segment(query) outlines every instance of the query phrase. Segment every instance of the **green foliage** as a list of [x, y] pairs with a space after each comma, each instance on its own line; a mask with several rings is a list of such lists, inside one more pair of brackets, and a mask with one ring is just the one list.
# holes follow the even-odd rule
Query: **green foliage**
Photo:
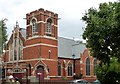
[[67, 78], [66, 77], [62, 77], [62, 80], [67, 80]]
[[3, 21], [5, 20], [0, 21], [2, 22], [2, 37], [3, 45], [7, 40], [7, 33], [6, 28], [7, 30], [6, 23]]
[[[7, 29], [5, 21], [6, 19], [2, 20], [0, 22], [0, 45], [2, 48], [1, 50], [3, 50], [3, 48], [4, 46], [2, 45], [6, 45], [5, 44], [7, 40]], [[0, 52], [0, 54], [1, 54], [1, 53]]]
[[83, 39], [87, 40], [86, 41], [86, 44], [90, 51], [91, 56], [96, 57], [100, 62], [100, 63], [96, 71], [97, 78], [103, 83], [101, 84], [118, 84], [118, 83], [114, 81], [118, 80], [120, 83], [120, 1], [112, 3], [113, 2], [106, 3], [102, 3], [100, 4], [98, 9], [92, 8], [89, 9], [82, 18], [83, 22], [84, 20], [86, 24], [86, 26], [85, 30], [83, 34]]
[[98, 79], [99, 80], [103, 83], [101, 84], [118, 84], [116, 81], [120, 82], [120, 63], [118, 62], [117, 62], [116, 58], [112, 58], [111, 60], [110, 58], [110, 66], [104, 64], [101, 66], [97, 66], [96, 74]]
[[120, 22], [119, 24], [120, 20], [120, 2], [113, 2], [115, 3], [110, 2], [108, 3], [102, 3], [99, 5], [99, 9], [92, 8], [91, 7], [88, 11], [82, 18], [82, 19], [87, 25], [83, 34], [83, 39], [87, 40], [86, 41], [87, 46], [90, 50], [90, 54], [94, 57], [95, 57], [101, 61], [101, 62], [106, 63], [109, 65], [110, 59], [112, 57], [117, 57], [119, 62], [120, 58], [120, 44], [119, 46], [120, 40]]

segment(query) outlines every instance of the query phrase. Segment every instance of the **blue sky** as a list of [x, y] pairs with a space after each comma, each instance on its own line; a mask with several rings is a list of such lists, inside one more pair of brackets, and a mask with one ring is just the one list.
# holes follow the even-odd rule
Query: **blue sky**
[[36, 10], [40, 8], [44, 8], [45, 10], [49, 10], [59, 14], [59, 18], [62, 18], [58, 21], [59, 23], [59, 28], [58, 26], [59, 33], [58, 31], [59, 36], [64, 37], [71, 38], [75, 37], [73, 38], [81, 39], [81, 36], [83, 32], [82, 27], [85, 27], [85, 25], [83, 21], [81, 19], [85, 12], [86, 11], [91, 7], [98, 8], [98, 7], [100, 3], [112, 1], [113, 2], [118, 0], [0, 0], [0, 19], [8, 18], [7, 19], [9, 20], [5, 23], [7, 23], [8, 30], [8, 33], [9, 37], [13, 29], [16, 22], [17, 21], [19, 22], [19, 26], [23, 28], [26, 28], [26, 21], [22, 18], [25, 18], [26, 14], [32, 11]]

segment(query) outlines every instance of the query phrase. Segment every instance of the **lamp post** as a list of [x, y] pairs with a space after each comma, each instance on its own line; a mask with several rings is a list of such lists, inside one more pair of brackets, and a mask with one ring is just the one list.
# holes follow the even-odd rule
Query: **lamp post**
[[26, 67], [26, 83], [28, 84], [28, 69]]
[[28, 84], [29, 83], [28, 78], [28, 76], [31, 76], [31, 64], [29, 63], [30, 64], [26, 64], [26, 83]]
[[38, 72], [40, 73], [37, 73], [39, 78], [39, 84], [40, 84], [40, 77], [42, 73]]
[[29, 67], [27, 63], [26, 68], [26, 84], [28, 84], [28, 69]]
[[31, 64], [30, 63], [28, 64], [29, 70], [29, 74], [27, 75], [31, 76]]
[[76, 76], [75, 69], [75, 54], [72, 55], [73, 59], [73, 65], [74, 63], [73, 70], [73, 76], [75, 80], [75, 74]]

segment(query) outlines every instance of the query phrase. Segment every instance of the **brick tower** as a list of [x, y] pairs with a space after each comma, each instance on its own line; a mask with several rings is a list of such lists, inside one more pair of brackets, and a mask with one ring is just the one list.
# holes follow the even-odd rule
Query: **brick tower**
[[31, 71], [32, 75], [36, 76], [37, 78], [37, 74], [38, 72], [42, 73], [41, 79], [49, 78], [53, 78], [57, 76], [58, 74], [57, 66], [58, 66], [58, 34], [58, 14], [52, 12], [47, 10], [45, 10], [41, 8], [42, 9], [36, 10], [27, 14], [26, 15], [26, 21], [27, 19], [26, 26], [27, 26], [26, 31], [26, 39], [25, 46], [23, 52], [24, 55], [23, 58], [27, 63], [31, 65], [32, 69]]

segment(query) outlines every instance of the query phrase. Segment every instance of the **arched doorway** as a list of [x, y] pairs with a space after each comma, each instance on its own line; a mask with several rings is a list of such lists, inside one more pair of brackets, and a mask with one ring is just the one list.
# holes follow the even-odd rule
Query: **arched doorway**
[[[44, 80], [44, 67], [40, 65], [38, 67], [37, 65], [36, 74], [36, 78], [38, 78], [40, 80]], [[39, 73], [40, 73], [40, 74], [39, 75]]]
[[12, 72], [13, 71], [12, 73], [14, 78], [16, 78], [16, 76], [19, 80], [19, 82], [22, 82], [23, 74], [23, 72], [24, 74], [23, 69], [19, 68], [13, 68]]

